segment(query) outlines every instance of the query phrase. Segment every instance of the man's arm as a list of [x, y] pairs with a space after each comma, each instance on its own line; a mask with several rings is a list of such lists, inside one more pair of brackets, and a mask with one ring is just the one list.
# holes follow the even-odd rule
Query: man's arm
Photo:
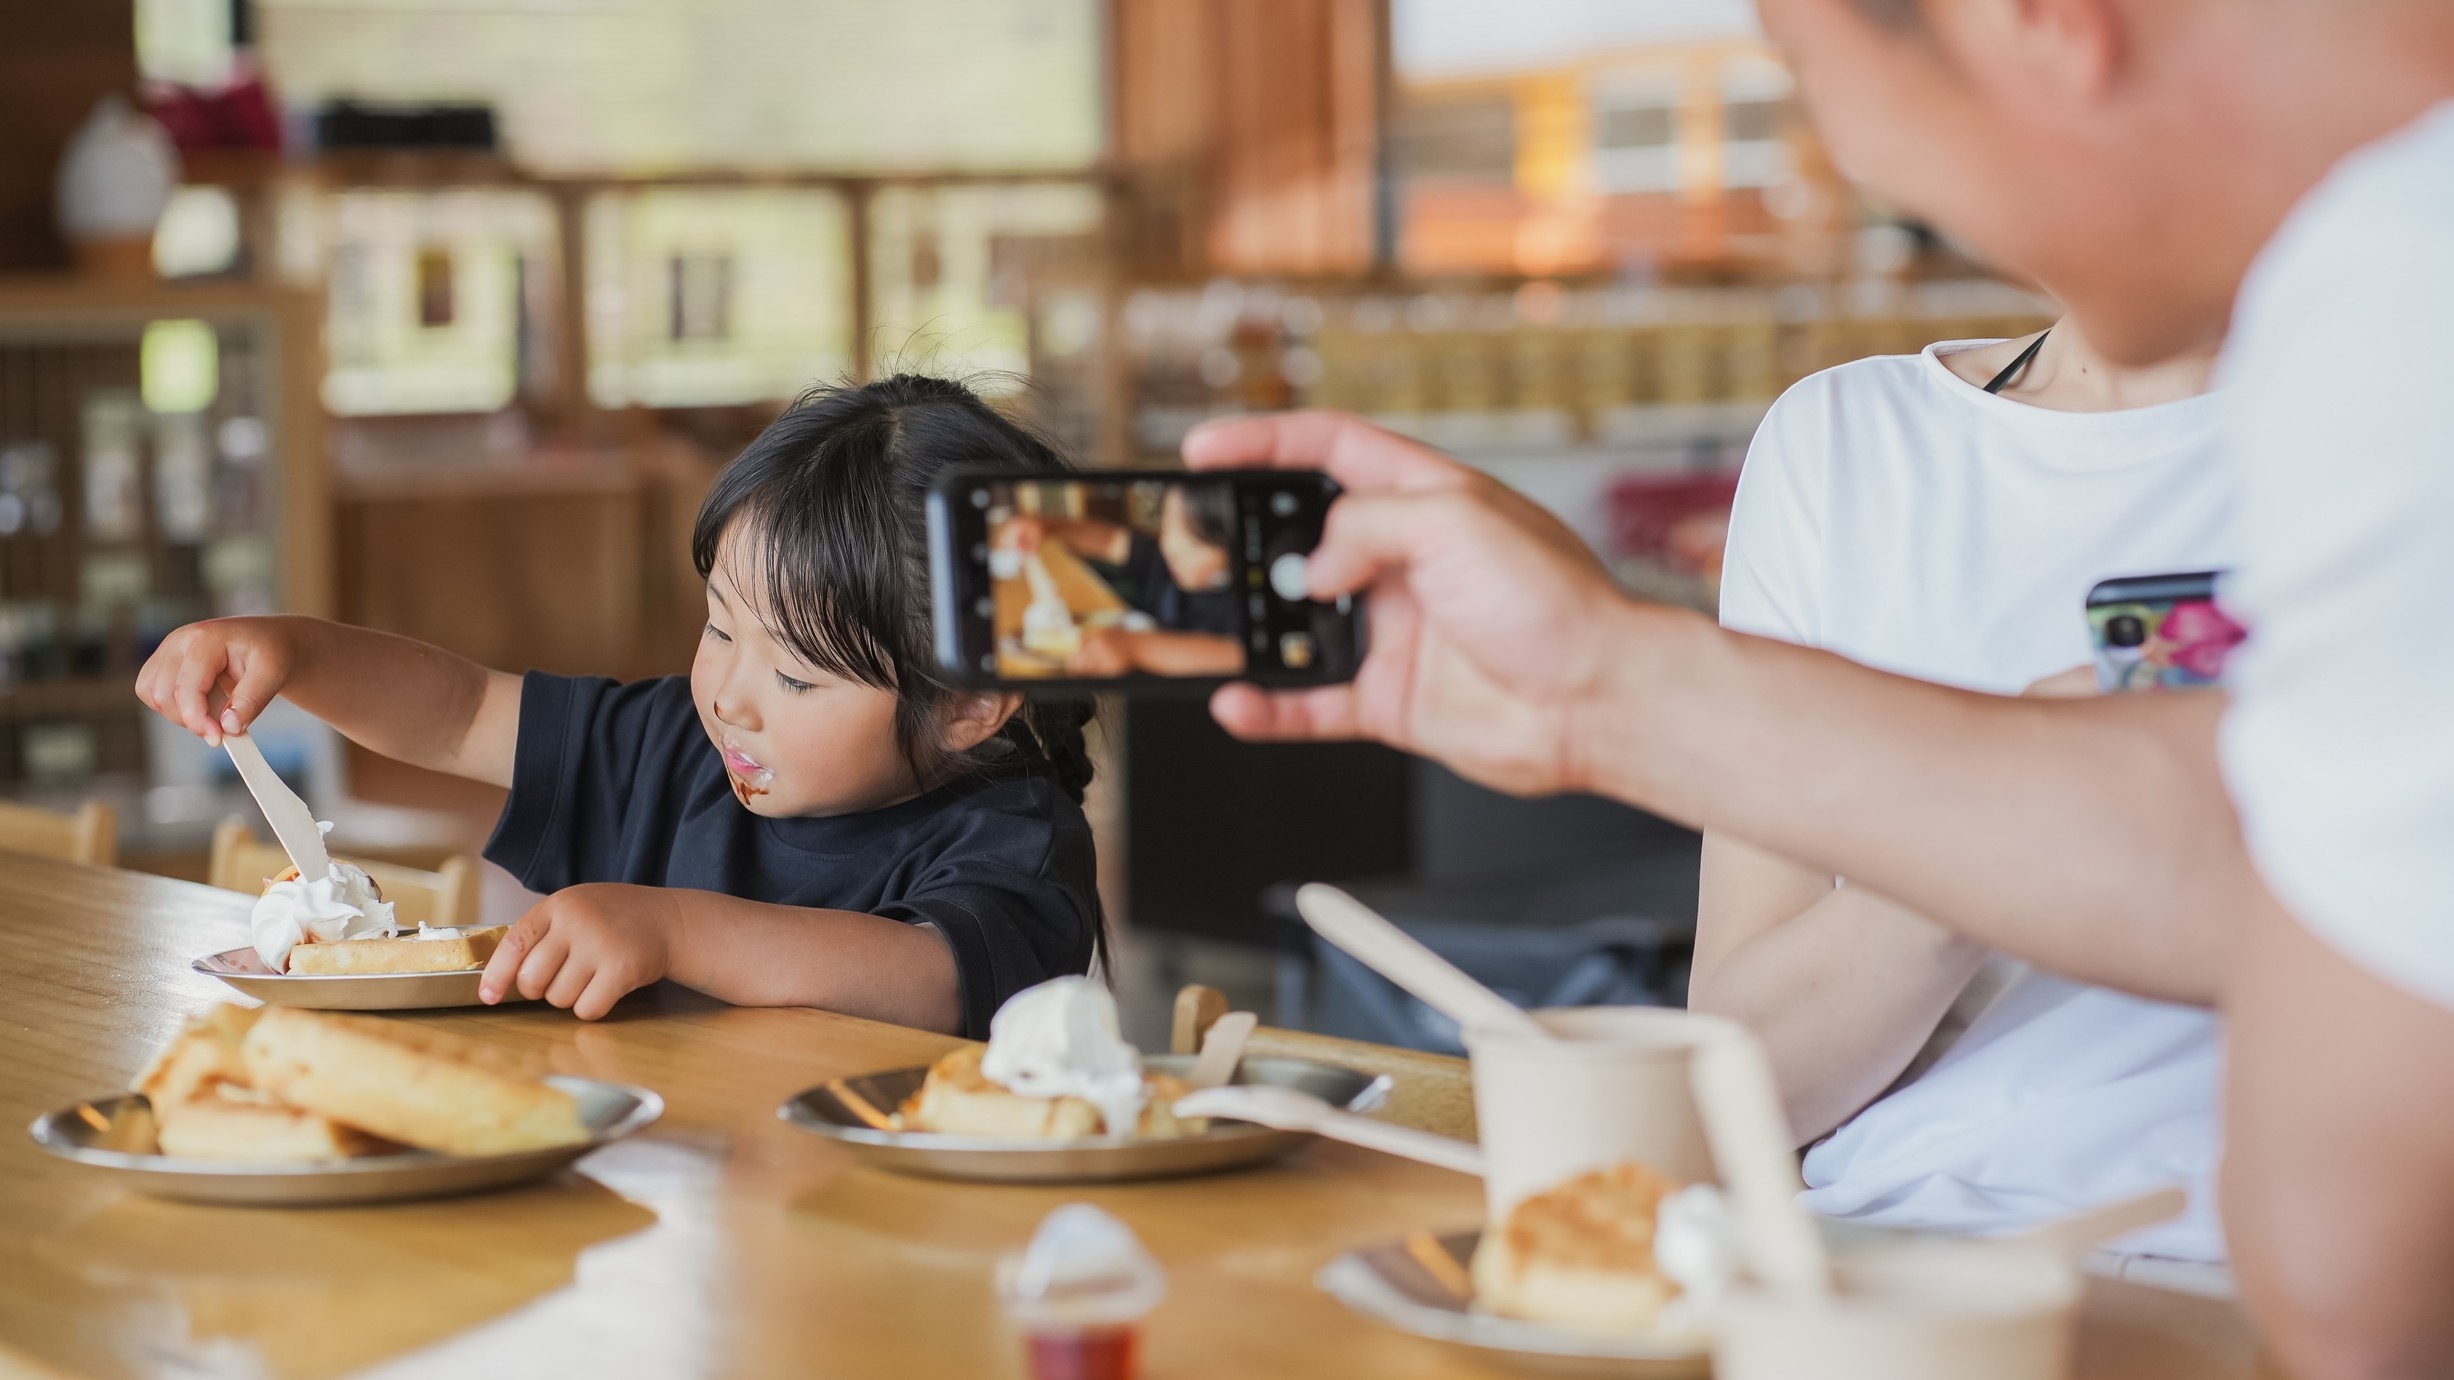
[[2454, 1012], [2373, 975], [2300, 926], [2262, 886], [2249, 897], [2226, 1004], [2229, 1047], [2222, 1195], [2225, 1230], [2244, 1293], [2288, 1371], [2307, 1380], [2380, 1380], [2445, 1374], [2454, 1362], [2454, 1315], [2446, 1291], [2454, 1279], [2454, 1086]]
[[2214, 756], [2219, 698], [2189, 694], [2078, 702], [2009, 699], [1957, 691], [1883, 674], [1823, 653], [1721, 631], [1701, 616], [1629, 601], [1574, 534], [1526, 500], [1426, 449], [1349, 417], [1314, 412], [1207, 425], [1187, 439], [1186, 457], [1197, 469], [1259, 464], [1327, 469], [1346, 489], [1309, 564], [1318, 595], [1369, 592], [1374, 645], [1353, 685], [1279, 693], [1231, 685], [1213, 701], [1221, 722], [1248, 738], [1372, 737], [1440, 759], [1482, 783], [1523, 794], [1588, 789], [1848, 878], [1974, 939], [2075, 978], [2169, 1000], [2211, 1003], [2248, 866]]
[[1986, 949], [1857, 886], [1836, 886], [1832, 875], [1805, 869], [1720, 834], [1705, 838], [1696, 945], [1689, 990], [1690, 1008], [1740, 1020], [1763, 1040], [1772, 1061], [1797, 1144], [1807, 1144], [1829, 1133], [1887, 1089], [1909, 1065], [1983, 960]]

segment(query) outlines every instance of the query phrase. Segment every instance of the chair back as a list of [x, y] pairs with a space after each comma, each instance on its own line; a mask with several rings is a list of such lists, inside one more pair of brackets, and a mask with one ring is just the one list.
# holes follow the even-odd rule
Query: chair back
[[115, 809], [96, 800], [86, 800], [74, 814], [67, 815], [11, 802], [0, 802], [0, 851], [23, 853], [98, 866], [115, 866], [119, 855]]
[[[466, 855], [453, 855], [433, 871], [393, 863], [351, 860], [366, 871], [384, 898], [395, 905], [397, 918], [402, 925], [452, 926], [477, 924], [479, 883], [476, 865]], [[221, 822], [214, 834], [207, 880], [215, 887], [258, 895], [268, 880], [292, 866], [279, 844], [260, 840], [245, 822], [233, 819]]]
[[[1393, 1086], [1389, 1101], [1377, 1115], [1391, 1122], [1467, 1141], [1477, 1140], [1470, 1065], [1457, 1057], [1262, 1025], [1255, 1030], [1246, 1047], [1247, 1056], [1300, 1058], [1391, 1078]], [[1196, 1053], [1211, 1024], [1228, 1011], [1228, 1000], [1217, 989], [1190, 983], [1180, 990], [1175, 1002], [1171, 1049], [1177, 1053]]]

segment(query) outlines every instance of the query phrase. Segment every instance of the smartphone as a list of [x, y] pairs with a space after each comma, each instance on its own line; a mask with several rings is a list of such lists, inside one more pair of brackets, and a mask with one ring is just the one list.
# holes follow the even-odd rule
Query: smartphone
[[937, 659], [955, 683], [975, 687], [1135, 689], [1194, 688], [1238, 679], [1279, 687], [1351, 680], [1365, 653], [1365, 618], [1360, 597], [1313, 600], [1305, 586], [1305, 557], [1318, 543], [1337, 486], [1324, 475], [1306, 471], [1249, 470], [1207, 472], [1147, 471], [949, 476], [931, 492], [928, 508]]
[[2208, 687], [2221, 684], [2227, 658], [2246, 637], [2246, 630], [2222, 611], [2215, 596], [2220, 570], [2104, 580], [2092, 588], [2085, 601], [2099, 686], [2105, 692]]

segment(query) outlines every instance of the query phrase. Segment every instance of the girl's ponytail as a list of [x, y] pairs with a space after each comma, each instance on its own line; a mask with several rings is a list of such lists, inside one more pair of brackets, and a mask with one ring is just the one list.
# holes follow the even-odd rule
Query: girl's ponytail
[[1028, 700], [1013, 718], [1027, 730], [1039, 757], [1048, 765], [1058, 786], [1079, 806], [1095, 771], [1085, 736], [1085, 728], [1096, 716], [1096, 701], [1086, 696]]

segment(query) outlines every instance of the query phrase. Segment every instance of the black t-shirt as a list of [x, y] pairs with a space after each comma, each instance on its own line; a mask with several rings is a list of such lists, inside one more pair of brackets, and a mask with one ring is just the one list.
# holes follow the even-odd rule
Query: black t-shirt
[[1177, 583], [1156, 539], [1136, 531], [1131, 535], [1127, 555], [1120, 570], [1124, 581], [1132, 587], [1127, 600], [1152, 617], [1161, 629], [1234, 635], [1240, 632], [1236, 592], [1231, 586], [1199, 591], [1187, 590]]
[[851, 815], [770, 819], [751, 813], [736, 799], [718, 753], [699, 723], [686, 679], [672, 677], [629, 683], [530, 672], [524, 679], [512, 789], [485, 855], [540, 893], [597, 881], [705, 889], [761, 902], [862, 912], [937, 927], [950, 943], [960, 978], [965, 1036], [985, 1039], [992, 1015], [1011, 994], [1054, 976], [1086, 972], [1092, 955], [1098, 911], [1093, 844], [1085, 817], [1040, 764], [1018, 764], [961, 778], [901, 804]]

